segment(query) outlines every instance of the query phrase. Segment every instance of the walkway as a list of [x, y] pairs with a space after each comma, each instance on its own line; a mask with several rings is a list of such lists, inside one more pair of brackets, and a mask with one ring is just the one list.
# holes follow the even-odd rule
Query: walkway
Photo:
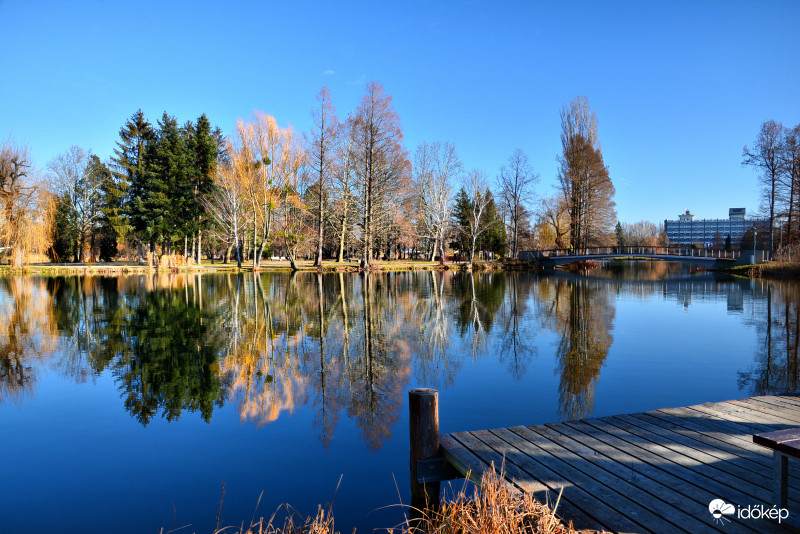
[[[442, 455], [464, 475], [470, 469], [475, 480], [490, 465], [505, 465], [505, 479], [516, 488], [531, 492], [540, 500], [553, 502], [563, 487], [558, 513], [580, 529], [604, 529], [616, 532], [700, 532], [743, 533], [794, 532], [785, 525], [763, 519], [737, 518], [740, 511], [757, 505], [772, 509], [773, 461], [770, 451], [753, 443], [752, 434], [800, 426], [800, 396], [767, 396], [677, 408], [668, 408], [642, 413], [548, 424], [454, 433], [440, 436]], [[739, 507], [736, 513], [715, 520], [708, 505], [717, 498]], [[790, 488], [800, 487], [800, 463], [790, 461]], [[800, 510], [800, 495], [790, 493], [789, 509]]]
[[713, 249], [694, 249], [686, 247], [593, 247], [574, 251], [559, 249], [535, 251], [524, 251], [519, 254], [519, 258], [524, 261], [534, 261], [545, 267], [552, 267], [562, 264], [594, 260], [617, 260], [644, 259], [688, 263], [708, 267], [731, 267], [737, 264], [748, 264], [754, 261], [751, 253]]

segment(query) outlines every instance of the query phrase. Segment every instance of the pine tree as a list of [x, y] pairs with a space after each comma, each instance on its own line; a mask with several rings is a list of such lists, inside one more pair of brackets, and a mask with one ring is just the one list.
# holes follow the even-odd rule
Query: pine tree
[[123, 179], [119, 175], [109, 171], [103, 174], [100, 179], [100, 203], [99, 208], [102, 215], [98, 232], [98, 238], [99, 254], [101, 261], [112, 261], [119, 251], [120, 245], [124, 245], [128, 236], [133, 229], [128, 216], [125, 212], [125, 204], [130, 186], [127, 180]]
[[450, 244], [451, 248], [459, 250], [463, 254], [469, 250], [469, 217], [472, 210], [472, 202], [465, 188], [461, 186], [455, 197], [452, 219], [456, 230], [455, 236], [455, 240]]
[[506, 252], [506, 241], [507, 237], [505, 227], [498, 213], [494, 198], [490, 190], [486, 189], [486, 194], [488, 201], [484, 217], [490, 228], [480, 237], [478, 250], [491, 252], [495, 255], [503, 256]]
[[[142, 240], [147, 214], [137, 209], [137, 202], [144, 194], [146, 178], [145, 173], [147, 166], [147, 152], [148, 146], [155, 139], [155, 133], [152, 126], [145, 118], [140, 108], [123, 126], [119, 133], [120, 138], [112, 161], [115, 165], [114, 176], [118, 188], [124, 195], [120, 211], [113, 214], [119, 218], [115, 224], [119, 229], [132, 228], [136, 233], [138, 245], [138, 258], [141, 263], [142, 257]], [[117, 232], [117, 239], [122, 239], [122, 235]]]
[[212, 130], [211, 124], [206, 115], [202, 114], [198, 119], [196, 127], [185, 129], [187, 135], [188, 161], [188, 176], [192, 190], [191, 197], [188, 201], [188, 234], [197, 235], [197, 261], [200, 262], [201, 236], [200, 232], [208, 228], [210, 219], [205, 209], [205, 200], [212, 194], [214, 185], [214, 175], [221, 150], [218, 134], [219, 130]]
[[186, 141], [184, 133], [178, 128], [177, 120], [165, 112], [158, 122], [158, 130], [155, 142], [148, 146], [147, 157], [149, 163], [139, 197], [133, 200], [143, 236], [152, 244], [161, 243], [163, 253], [171, 253], [172, 242], [188, 234], [187, 208], [189, 208], [193, 194], [193, 189], [188, 171]]

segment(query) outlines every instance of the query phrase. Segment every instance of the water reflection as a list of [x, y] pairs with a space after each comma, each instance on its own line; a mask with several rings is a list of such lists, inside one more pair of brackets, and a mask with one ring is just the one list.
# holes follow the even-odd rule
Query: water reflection
[[754, 283], [753, 293], [759, 295], [758, 304], [750, 320], [755, 324], [758, 338], [758, 351], [752, 368], [739, 373], [739, 387], [755, 395], [775, 394], [800, 391], [798, 367], [798, 341], [800, 337], [800, 285], [796, 282], [779, 282], [767, 283], [759, 281]]
[[560, 277], [542, 278], [538, 286], [539, 317], [545, 327], [560, 334], [560, 339], [556, 351], [556, 374], [560, 377], [559, 388], [559, 415], [565, 419], [579, 419], [592, 414], [595, 388], [613, 340], [613, 323], [615, 314], [614, 299], [616, 286], [598, 278], [586, 278], [575, 275], [565, 275]]
[[54, 317], [54, 304], [41, 283], [35, 283], [29, 278], [0, 278], [0, 403], [7, 401], [19, 402], [24, 398], [33, 394], [41, 364], [50, 357], [57, 343], [56, 324]]
[[[312, 424], [327, 447], [343, 415], [355, 422], [368, 449], [381, 449], [400, 417], [405, 390], [413, 384], [443, 388], [453, 387], [465, 366], [493, 357], [514, 380], [523, 378], [534, 361], [551, 357], [558, 380], [559, 416], [565, 419], [583, 418], [593, 413], [595, 391], [614, 342], [618, 295], [662, 299], [684, 307], [724, 299], [728, 311], [755, 326], [760, 346], [751, 368], [739, 371], [739, 388], [750, 395], [798, 390], [799, 283], [770, 283], [727, 279], [654, 264], [629, 272], [630, 266], [614, 266], [585, 275], [517, 273], [410, 272], [369, 275], [299, 273], [132, 276], [126, 277], [0, 278], [0, 402], [19, 402], [36, 393], [37, 379], [47, 366], [77, 383], [90, 381], [107, 371], [114, 379], [126, 411], [144, 426], [158, 416], [173, 421], [188, 412], [210, 421], [216, 408], [232, 403], [243, 422], [264, 426], [302, 407], [313, 410]], [[537, 341], [544, 333], [558, 340], [551, 345]]]

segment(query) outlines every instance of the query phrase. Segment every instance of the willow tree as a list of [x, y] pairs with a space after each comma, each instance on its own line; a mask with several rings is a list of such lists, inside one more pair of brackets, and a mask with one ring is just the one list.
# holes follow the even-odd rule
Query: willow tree
[[43, 253], [50, 247], [52, 215], [54, 204], [49, 196], [34, 181], [32, 164], [26, 147], [17, 145], [10, 140], [0, 143], [0, 248], [0, 252], [10, 252], [12, 268], [23, 268], [29, 253]]
[[377, 238], [383, 235], [392, 224], [392, 212], [390, 208], [397, 205], [397, 196], [409, 171], [410, 166], [406, 152], [402, 144], [403, 136], [400, 119], [394, 109], [391, 96], [384, 93], [383, 86], [376, 82], [369, 82], [353, 117], [353, 152], [355, 156], [354, 170], [361, 192], [359, 201], [361, 212], [362, 268], [371, 268]]
[[571, 246], [577, 249], [602, 242], [606, 236], [611, 234], [616, 220], [615, 205], [613, 198], [615, 190], [604, 162], [597, 135], [597, 121], [595, 113], [591, 110], [585, 97], [577, 97], [561, 109], [561, 129], [562, 155], [557, 158], [560, 165], [558, 177], [562, 195], [569, 212]]

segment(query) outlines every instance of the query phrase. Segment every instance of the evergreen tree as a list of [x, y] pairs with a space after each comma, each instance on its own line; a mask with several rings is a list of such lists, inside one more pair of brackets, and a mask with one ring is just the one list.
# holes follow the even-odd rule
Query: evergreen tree
[[[142, 236], [146, 223], [147, 213], [138, 210], [136, 200], [141, 198], [145, 189], [147, 161], [146, 155], [148, 146], [155, 138], [155, 133], [151, 125], [145, 118], [140, 108], [123, 126], [119, 133], [120, 138], [112, 161], [115, 165], [114, 174], [118, 189], [123, 193], [124, 202], [121, 202], [120, 210], [112, 215], [117, 218], [115, 225], [118, 229], [131, 228], [136, 232], [138, 247], [139, 260], [142, 260]], [[118, 231], [117, 240], [123, 237]]]
[[63, 194], [57, 201], [53, 224], [53, 244], [50, 252], [50, 256], [53, 261], [60, 262], [64, 262], [68, 261], [70, 257], [77, 257], [77, 231], [70, 221], [72, 212], [71, 201], [68, 194]]
[[470, 232], [469, 227], [469, 218], [472, 211], [472, 202], [465, 188], [462, 186], [456, 194], [454, 204], [452, 215], [453, 224], [456, 230], [454, 237], [456, 239], [450, 244], [451, 248], [459, 250], [463, 255], [470, 250], [469, 237]]
[[158, 122], [158, 129], [154, 143], [149, 143], [146, 155], [149, 164], [144, 174], [145, 179], [133, 201], [135, 217], [140, 224], [138, 229], [153, 248], [156, 243], [161, 243], [163, 253], [170, 253], [173, 241], [187, 235], [189, 229], [187, 211], [190, 207], [193, 190], [187, 160], [187, 152], [185, 135], [179, 128], [176, 119], [165, 112]]
[[104, 165], [105, 171], [99, 179], [100, 199], [99, 208], [102, 216], [97, 234], [97, 242], [101, 261], [112, 261], [119, 251], [119, 244], [124, 245], [132, 229], [128, 215], [124, 211], [128, 190], [130, 186], [127, 180], [112, 172]]
[[505, 226], [497, 211], [497, 208], [491, 191], [487, 189], [485, 194], [489, 200], [488, 201], [484, 217], [489, 225], [489, 229], [480, 237], [477, 250], [491, 252], [496, 256], [498, 255], [503, 256], [506, 252], [506, 240], [507, 238]]
[[197, 235], [197, 259], [199, 264], [201, 243], [200, 236], [200, 231], [208, 228], [210, 220], [206, 212], [204, 199], [208, 198], [213, 192], [214, 186], [214, 174], [216, 170], [217, 161], [221, 151], [221, 134], [218, 129], [212, 130], [211, 124], [206, 115], [202, 114], [198, 119], [196, 127], [189, 123], [190, 128], [186, 128], [189, 168], [188, 172], [192, 190], [191, 197], [188, 201], [188, 209], [186, 214], [189, 219], [187, 226], [189, 235]]

